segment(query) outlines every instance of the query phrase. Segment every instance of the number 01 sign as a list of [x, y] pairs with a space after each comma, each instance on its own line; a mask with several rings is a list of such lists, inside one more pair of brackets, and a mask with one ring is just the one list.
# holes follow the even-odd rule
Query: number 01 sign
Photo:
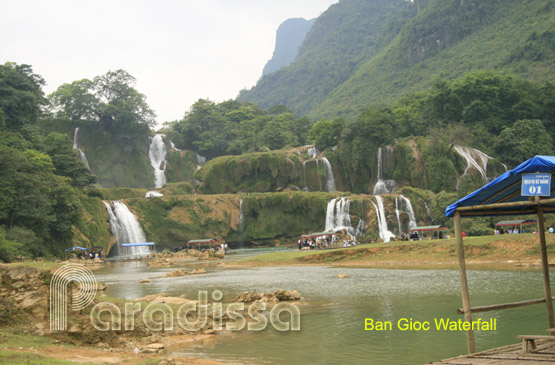
[[551, 173], [528, 173], [528, 174], [522, 174], [521, 196], [551, 196]]

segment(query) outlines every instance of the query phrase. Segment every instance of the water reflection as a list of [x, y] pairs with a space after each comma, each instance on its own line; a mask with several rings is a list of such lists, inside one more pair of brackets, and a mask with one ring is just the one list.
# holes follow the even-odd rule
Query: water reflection
[[[297, 289], [303, 297], [301, 312], [301, 331], [281, 333], [273, 329], [257, 332], [243, 331], [237, 334], [217, 336], [218, 342], [171, 350], [195, 357], [205, 357], [243, 363], [274, 363], [278, 364], [301, 363], [418, 364], [466, 353], [465, 332], [436, 331], [433, 318], [460, 319], [455, 310], [461, 306], [458, 270], [434, 270], [370, 269], [311, 266], [250, 268], [246, 269], [227, 269], [214, 265], [206, 267], [207, 274], [172, 278], [154, 279], [150, 284], [138, 284], [141, 279], [161, 276], [177, 268], [149, 268], [142, 262], [120, 264], [114, 264], [94, 273], [98, 279], [107, 283], [109, 295], [130, 299], [161, 292], [176, 296], [184, 294], [191, 299], [196, 299], [198, 290], [222, 290], [225, 302], [243, 291], [273, 291], [279, 289]], [[468, 271], [472, 306], [503, 303], [543, 297], [541, 271]], [[478, 350], [514, 343], [517, 334], [543, 334], [547, 325], [545, 305], [539, 305], [473, 315], [484, 319], [497, 318], [497, 332], [476, 332]], [[431, 331], [401, 331], [395, 327], [400, 318], [432, 322]], [[364, 330], [364, 318], [393, 322], [393, 330], [381, 332]], [[339, 273], [350, 275], [345, 279], [336, 278]]]

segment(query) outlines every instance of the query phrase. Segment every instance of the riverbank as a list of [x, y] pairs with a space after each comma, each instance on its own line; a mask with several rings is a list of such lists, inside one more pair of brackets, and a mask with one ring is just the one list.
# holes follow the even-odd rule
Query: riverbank
[[[457, 266], [457, 261], [455, 239], [442, 240], [410, 241], [393, 242], [382, 244], [365, 244], [354, 247], [316, 251], [295, 251], [271, 253], [250, 257], [236, 262], [225, 264], [231, 267], [283, 266], [296, 265], [324, 265], [358, 267], [432, 267], [436, 268], [440, 266], [448, 267]], [[496, 264], [508, 268], [523, 268], [539, 266], [540, 258], [539, 238], [537, 234], [521, 234], [517, 235], [498, 235], [474, 237], [466, 237], [464, 241], [467, 264], [472, 265]], [[547, 233], [547, 246], [551, 261], [555, 264], [555, 235]]]

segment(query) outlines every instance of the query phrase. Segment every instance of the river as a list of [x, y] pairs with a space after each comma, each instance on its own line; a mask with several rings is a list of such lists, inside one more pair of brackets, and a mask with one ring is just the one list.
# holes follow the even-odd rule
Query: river
[[[449, 269], [397, 269], [345, 268], [318, 266], [272, 267], [232, 269], [195, 262], [186, 265], [190, 268], [200, 264], [207, 269], [207, 274], [158, 279], [148, 284], [138, 284], [141, 279], [160, 276], [177, 268], [149, 268], [145, 262], [135, 262], [112, 264], [95, 272], [97, 279], [108, 284], [108, 295], [130, 299], [163, 292], [175, 297], [184, 294], [187, 298], [196, 299], [199, 290], [224, 292], [224, 302], [247, 290], [265, 292], [280, 289], [296, 289], [304, 297], [299, 307], [301, 314], [301, 331], [280, 332], [270, 327], [262, 332], [243, 331], [218, 337], [213, 343], [189, 346], [171, 351], [188, 356], [222, 360], [233, 363], [261, 363], [284, 364], [296, 363], [405, 364], [418, 364], [464, 354], [466, 350], [465, 332], [437, 330], [434, 323], [435, 318], [459, 320], [455, 310], [461, 306], [458, 271]], [[544, 297], [541, 271], [470, 270], [468, 274], [472, 306], [487, 305]], [[473, 319], [496, 320], [497, 330], [476, 332], [477, 350], [482, 350], [518, 342], [514, 337], [520, 334], [545, 334], [547, 324], [545, 305], [540, 304], [527, 307], [475, 314]], [[430, 323], [430, 331], [402, 331], [397, 328], [397, 321], [404, 319]], [[392, 331], [365, 331], [365, 318], [392, 323]], [[244, 250], [241, 255], [230, 255], [231, 260], [254, 253]], [[348, 274], [346, 279], [337, 278], [338, 274]]]

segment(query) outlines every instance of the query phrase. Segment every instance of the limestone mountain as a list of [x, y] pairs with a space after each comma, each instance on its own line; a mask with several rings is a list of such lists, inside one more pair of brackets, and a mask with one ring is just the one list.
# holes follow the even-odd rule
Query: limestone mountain
[[555, 18], [555, 6], [552, 0], [525, 1], [509, 0], [436, 0], [415, 2], [374, 0], [368, 1], [344, 0], [332, 6], [316, 20], [294, 62], [289, 66], [262, 78], [255, 87], [240, 94], [239, 99], [256, 103], [264, 107], [283, 104], [302, 115], [307, 115], [314, 120], [321, 118], [352, 117], [363, 108], [373, 104], [390, 103], [411, 92], [421, 91], [431, 85], [437, 78], [454, 79], [471, 71], [495, 69], [515, 74], [522, 78], [540, 81], [554, 81], [553, 72], [555, 48], [553, 33]]
[[268, 61], [263, 70], [262, 75], [270, 74], [282, 68], [290, 65], [296, 57], [300, 46], [304, 40], [308, 32], [314, 23], [314, 19], [308, 20], [301, 18], [292, 18], [285, 21], [279, 26], [276, 35], [276, 43], [272, 58]]

